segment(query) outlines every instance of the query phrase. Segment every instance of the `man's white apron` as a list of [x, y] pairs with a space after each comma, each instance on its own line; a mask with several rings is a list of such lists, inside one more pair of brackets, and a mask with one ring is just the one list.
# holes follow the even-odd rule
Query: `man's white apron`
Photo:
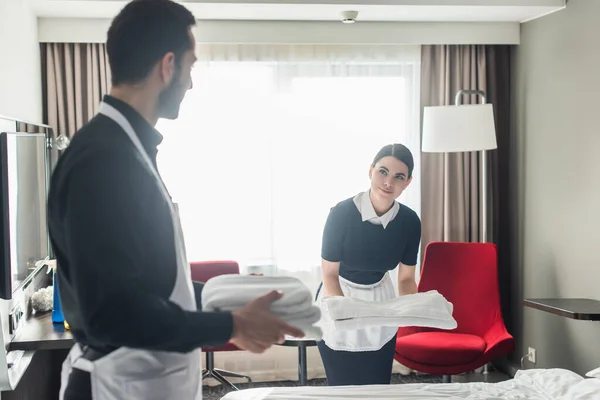
[[[199, 349], [186, 353], [152, 351], [122, 347], [95, 361], [90, 361], [81, 357], [82, 351], [81, 346], [75, 343], [62, 367], [60, 400], [63, 399], [69, 376], [73, 368], [89, 372], [91, 376], [92, 396], [94, 400], [129, 400], [133, 399], [156, 400], [176, 399], [181, 400], [202, 400], [201, 350]], [[100, 109], [100, 113], [115, 121], [126, 133], [146, 163], [148, 168], [153, 174], [164, 198], [170, 206], [176, 248], [177, 270], [175, 285], [169, 299], [186, 310], [197, 310], [196, 302], [191, 277], [190, 267], [187, 261], [184, 240], [178, 215], [164, 184], [152, 162], [143, 147], [132, 126], [120, 112], [108, 104], [103, 102]]]

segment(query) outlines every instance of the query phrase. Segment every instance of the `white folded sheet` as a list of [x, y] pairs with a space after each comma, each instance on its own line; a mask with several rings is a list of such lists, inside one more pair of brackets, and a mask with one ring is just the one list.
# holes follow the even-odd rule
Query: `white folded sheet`
[[368, 301], [339, 296], [329, 297], [323, 297], [322, 301], [329, 317], [333, 322], [336, 330], [345, 331], [377, 326], [398, 327], [418, 326], [451, 330], [457, 327], [457, 321], [452, 317], [453, 305], [449, 302], [437, 291], [428, 292], [406, 295], [383, 301]]
[[322, 329], [315, 325], [321, 318], [320, 309], [313, 303], [311, 291], [297, 278], [282, 276], [262, 276], [236, 275], [230, 274], [217, 276], [207, 281], [202, 291], [202, 310], [207, 311], [233, 311], [241, 308], [255, 299], [268, 293], [273, 290], [283, 291], [283, 297], [272, 304], [271, 311], [283, 321], [305, 332], [305, 338], [320, 340], [322, 336]]

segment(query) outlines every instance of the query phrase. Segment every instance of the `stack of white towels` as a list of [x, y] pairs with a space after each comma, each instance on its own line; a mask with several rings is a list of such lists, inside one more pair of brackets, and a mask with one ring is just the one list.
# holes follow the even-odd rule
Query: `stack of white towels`
[[371, 327], [407, 327], [411, 326], [426, 327], [449, 330], [457, 328], [457, 323], [453, 316], [453, 305], [449, 302], [438, 292], [434, 290], [427, 292], [406, 295], [383, 301], [367, 301], [344, 297], [323, 297], [321, 301], [326, 316], [332, 321], [336, 331], [346, 331]]
[[454, 306], [436, 291], [407, 295], [384, 301], [367, 301], [344, 297], [324, 297], [320, 299], [320, 306], [314, 303], [309, 289], [299, 280], [293, 277], [277, 276], [222, 275], [211, 279], [206, 283], [202, 292], [203, 311], [233, 311], [241, 308], [253, 300], [274, 290], [283, 291], [283, 297], [272, 304], [271, 311], [278, 317], [287, 323], [303, 331], [306, 338], [320, 340], [323, 335], [321, 327], [329, 324], [323, 325], [321, 307], [323, 311], [323, 317], [333, 324], [336, 330], [345, 331], [371, 327], [402, 327], [413, 326], [437, 328], [450, 330], [456, 328], [457, 323], [452, 315]]
[[235, 275], [220, 275], [207, 281], [202, 291], [202, 310], [207, 311], [233, 311], [239, 309], [259, 297], [267, 294], [274, 289], [284, 292], [282, 298], [274, 302], [271, 307], [271, 311], [283, 321], [303, 331], [306, 338], [317, 340], [322, 339], [322, 330], [317, 324], [321, 318], [321, 309], [314, 304], [310, 290], [297, 278], [282, 276], [265, 276]]

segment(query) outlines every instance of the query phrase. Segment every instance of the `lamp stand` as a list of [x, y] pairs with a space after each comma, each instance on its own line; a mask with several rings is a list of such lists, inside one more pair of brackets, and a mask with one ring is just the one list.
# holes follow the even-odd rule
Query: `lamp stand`
[[[487, 234], [487, 205], [488, 207], [487, 198], [487, 154], [486, 150], [481, 150], [482, 157], [481, 180], [482, 197], [481, 218], [482, 235], [481, 233], [482, 242], [487, 242], [488, 239]], [[458, 106], [460, 105], [461, 96], [464, 94], [477, 94], [481, 96], [481, 104], [486, 104], [486, 96], [484, 91], [478, 90], [459, 90], [455, 97], [455, 105]], [[486, 363], [483, 367], [482, 374], [487, 375], [490, 373], [489, 368], [490, 363]]]
[[[487, 205], [488, 207], [487, 198], [487, 154], [486, 150], [482, 150], [481, 153], [482, 154], [481, 183], [482, 194], [481, 221], [482, 232], [481, 234], [482, 242], [487, 242], [488, 238], [487, 233]], [[467, 90], [463, 89], [458, 91], [455, 97], [455, 105], [460, 106], [461, 96], [464, 94], [475, 94], [481, 96], [481, 104], [486, 104], [486, 95], [484, 91], [480, 90]]]

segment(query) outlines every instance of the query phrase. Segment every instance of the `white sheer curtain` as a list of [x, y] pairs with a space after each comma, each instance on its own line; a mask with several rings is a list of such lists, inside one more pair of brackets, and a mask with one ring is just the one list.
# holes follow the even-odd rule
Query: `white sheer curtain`
[[[194, 87], [185, 97], [178, 120], [172, 121], [161, 120], [157, 127], [165, 136], [159, 152], [159, 169], [180, 211], [189, 260], [233, 259], [238, 261], [244, 270], [249, 266], [262, 266], [264, 272], [298, 276], [314, 291], [320, 281], [320, 249], [323, 226], [330, 208], [338, 202], [368, 188], [368, 168], [376, 152], [388, 143], [403, 143], [413, 151], [416, 167], [413, 183], [399, 200], [420, 213], [419, 150], [419, 64], [420, 50], [418, 46], [198, 45], [199, 61], [193, 72]], [[278, 348], [267, 354], [292, 350], [292, 355], [256, 358], [259, 365], [235, 355], [222, 367], [259, 374], [255, 379], [295, 379], [296, 367], [293, 349]], [[320, 361], [315, 352], [309, 360], [313, 364], [320, 370]]]

